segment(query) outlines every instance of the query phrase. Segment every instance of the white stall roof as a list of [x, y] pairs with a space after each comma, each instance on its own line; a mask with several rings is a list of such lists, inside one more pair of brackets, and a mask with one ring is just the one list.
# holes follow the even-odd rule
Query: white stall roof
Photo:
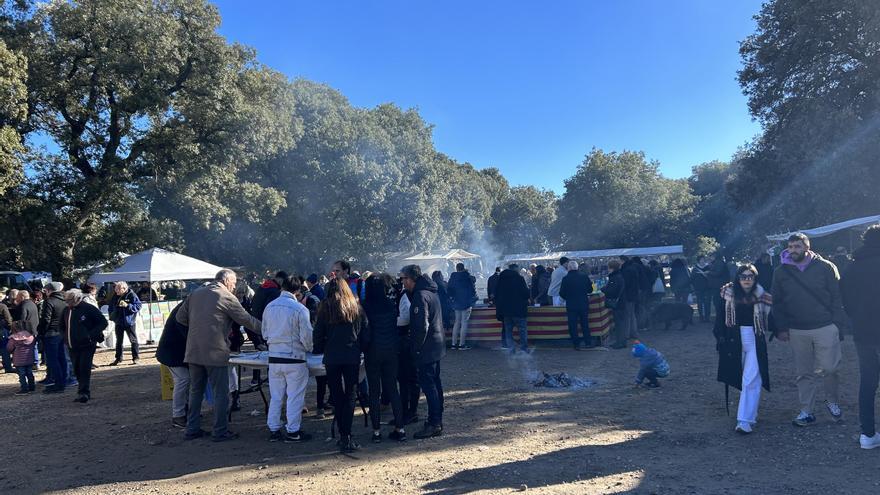
[[466, 251], [462, 249], [450, 249], [446, 250], [427, 251], [405, 258], [405, 261], [420, 261], [442, 259], [452, 260], [471, 259], [479, 258], [480, 256]]
[[153, 248], [127, 257], [122, 265], [112, 272], [98, 273], [91, 276], [88, 280], [95, 283], [122, 281], [132, 282], [137, 281], [197, 280], [204, 279], [211, 279], [223, 268], [191, 257], [158, 248]]
[[683, 254], [683, 245], [676, 245], [674, 246], [640, 247], [638, 248], [622, 248], [595, 250], [569, 251], [565, 251], [542, 253], [525, 253], [506, 255], [502, 258], [504, 262], [522, 261], [527, 262], [533, 262], [553, 260], [557, 260], [564, 256], [569, 258], [576, 259], [614, 257], [623, 255], [630, 256], [653, 256]]
[[873, 224], [880, 223], [880, 214], [874, 216], [862, 217], [828, 225], [804, 230], [766, 236], [769, 241], [785, 241], [793, 234], [797, 232], [802, 232], [811, 238], [826, 236], [842, 230], [856, 228]]

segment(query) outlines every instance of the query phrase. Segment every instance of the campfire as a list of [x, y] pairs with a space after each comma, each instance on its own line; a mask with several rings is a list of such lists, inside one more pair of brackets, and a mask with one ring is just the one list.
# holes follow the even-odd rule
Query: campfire
[[541, 372], [539, 377], [532, 384], [536, 387], [559, 388], [588, 388], [596, 385], [596, 382], [571, 376], [564, 372], [554, 374], [550, 374], [545, 372]]

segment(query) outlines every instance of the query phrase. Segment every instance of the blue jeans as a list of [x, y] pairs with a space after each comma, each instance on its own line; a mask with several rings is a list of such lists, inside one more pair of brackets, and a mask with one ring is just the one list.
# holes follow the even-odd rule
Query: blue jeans
[[60, 335], [48, 336], [44, 338], [44, 344], [46, 355], [47, 366], [51, 377], [55, 384], [54, 387], [64, 389], [68, 376], [68, 366], [64, 342]]
[[34, 368], [31, 364], [27, 366], [19, 366], [16, 368], [18, 374], [20, 385], [22, 391], [35, 390], [35, 381], [32, 369]]
[[213, 397], [214, 424], [212, 433], [215, 438], [224, 435], [227, 431], [228, 425], [229, 391], [229, 372], [227, 366], [205, 366], [189, 364], [190, 386], [189, 411], [187, 421], [186, 434], [195, 435], [201, 428], [201, 407], [207, 385], [210, 385]]
[[527, 319], [524, 317], [504, 317], [502, 335], [502, 345], [506, 347], [514, 347], [513, 336], [513, 327], [515, 326], [519, 328], [520, 344], [521, 349], [526, 350], [528, 349], [527, 336]]
[[442, 426], [443, 402], [444, 404], [442, 384], [440, 377], [440, 362], [436, 361], [431, 363], [418, 365], [418, 378], [419, 384], [425, 396], [428, 408], [428, 414], [427, 423], [432, 426]]

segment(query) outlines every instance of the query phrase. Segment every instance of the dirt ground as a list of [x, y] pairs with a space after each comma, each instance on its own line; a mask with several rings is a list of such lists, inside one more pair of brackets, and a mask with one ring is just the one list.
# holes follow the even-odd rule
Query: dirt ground
[[[814, 426], [799, 430], [789, 423], [797, 411], [790, 348], [776, 341], [770, 344], [770, 368], [773, 391], [762, 397], [759, 423], [750, 437], [734, 434], [734, 417], [725, 416], [723, 386], [715, 381], [716, 356], [711, 332], [705, 324], [682, 331], [652, 331], [642, 339], [666, 354], [673, 371], [658, 390], [636, 389], [630, 384], [638, 365], [627, 351], [576, 352], [567, 348], [539, 347], [531, 359], [512, 359], [498, 350], [485, 349], [451, 352], [442, 363], [442, 377], [446, 391], [445, 435], [435, 439], [373, 445], [359, 413], [355, 418], [355, 433], [364, 448], [352, 456], [340, 455], [326, 438], [330, 421], [306, 417], [303, 428], [317, 435], [309, 444], [269, 443], [259, 394], [243, 396], [243, 408], [230, 427], [242, 435], [237, 441], [217, 444], [204, 440], [184, 442], [182, 431], [170, 426], [170, 403], [159, 400], [159, 369], [149, 350], [139, 366], [106, 367], [113, 353], [99, 353], [93, 381], [93, 400], [85, 405], [72, 402], [73, 394], [14, 396], [18, 384], [14, 375], [0, 375], [0, 414], [7, 460], [0, 465], [0, 494], [55, 492], [85, 494], [169, 493], [174, 494], [219, 493], [250, 494], [274, 493], [339, 494], [431, 493], [440, 494], [533, 492], [538, 493], [712, 494], [717, 493], [880, 494], [880, 450], [865, 451], [858, 448], [856, 356], [851, 341], [845, 343], [842, 383], [844, 422], [835, 425], [823, 407]], [[524, 378], [532, 370], [561, 371], [600, 382], [595, 388], [580, 390], [534, 389]], [[314, 381], [308, 391], [307, 405], [314, 406]], [[732, 391], [730, 408], [735, 417], [737, 394]]]

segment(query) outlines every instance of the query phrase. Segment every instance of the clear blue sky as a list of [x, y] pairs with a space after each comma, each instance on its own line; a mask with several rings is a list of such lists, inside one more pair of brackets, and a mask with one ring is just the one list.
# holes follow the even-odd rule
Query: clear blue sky
[[479, 167], [497, 166], [513, 184], [532, 184], [562, 192], [564, 179], [572, 175], [590, 148], [641, 150], [661, 163], [661, 172], [670, 177], [687, 177], [692, 166], [713, 159], [728, 160], [737, 148], [758, 133], [735, 78], [740, 65], [738, 42], [754, 31], [753, 15], [759, 11], [761, 0], [712, 1], [704, 0], [457, 1], [344, 1], [224, 0], [216, 2], [224, 19], [220, 30], [228, 39], [256, 47], [260, 61], [288, 75], [323, 82], [343, 92], [354, 105], [369, 107], [390, 101], [404, 108], [417, 107], [424, 119], [435, 125], [434, 140], [438, 150]]

